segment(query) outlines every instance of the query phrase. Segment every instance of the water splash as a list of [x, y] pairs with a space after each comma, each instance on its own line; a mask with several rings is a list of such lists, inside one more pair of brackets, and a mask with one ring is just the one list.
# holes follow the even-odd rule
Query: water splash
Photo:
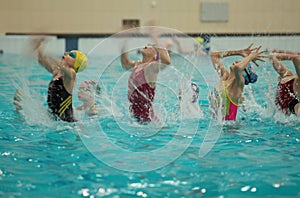
[[11, 79], [12, 83], [15, 88], [20, 94], [21, 98], [20, 103], [22, 109], [19, 111], [22, 115], [24, 118], [27, 124], [32, 125], [40, 125], [50, 127], [48, 126], [53, 126], [53, 121], [49, 116], [49, 114], [47, 108], [44, 104], [46, 100], [40, 93], [40, 90], [36, 89], [38, 90], [32, 88], [30, 83], [27, 78], [17, 73], [15, 73], [15, 74]]

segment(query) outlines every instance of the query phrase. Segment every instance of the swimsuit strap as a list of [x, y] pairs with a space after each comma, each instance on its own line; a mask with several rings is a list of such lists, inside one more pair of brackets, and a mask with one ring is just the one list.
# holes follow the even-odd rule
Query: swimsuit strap
[[226, 96], [229, 100], [230, 102], [236, 106], [237, 106], [239, 105], [234, 102], [233, 101], [230, 97], [228, 91], [228, 86], [225, 87], [225, 92]]

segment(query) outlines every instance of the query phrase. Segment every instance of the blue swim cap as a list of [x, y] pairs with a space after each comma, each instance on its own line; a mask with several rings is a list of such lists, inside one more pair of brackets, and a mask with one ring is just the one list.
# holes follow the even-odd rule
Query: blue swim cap
[[254, 69], [250, 63], [249, 63], [243, 72], [243, 76], [245, 80], [245, 85], [248, 85], [250, 83], [254, 83], [256, 82], [258, 77]]

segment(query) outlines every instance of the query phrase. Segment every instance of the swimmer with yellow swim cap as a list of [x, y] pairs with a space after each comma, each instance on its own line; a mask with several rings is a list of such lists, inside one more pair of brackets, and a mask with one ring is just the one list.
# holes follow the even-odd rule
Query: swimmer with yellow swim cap
[[61, 120], [69, 122], [73, 122], [77, 120], [74, 117], [72, 103], [73, 88], [74, 88], [77, 73], [83, 71], [88, 65], [88, 61], [86, 55], [81, 52], [77, 50], [72, 50], [68, 52], [64, 52], [64, 54], [60, 60], [56, 59], [52, 57], [46, 57], [43, 49], [42, 44], [45, 38], [40, 38], [32, 40], [32, 45], [33, 49], [37, 51], [39, 63], [49, 72], [53, 75], [52, 79], [48, 87], [48, 97], [47, 101], [49, 108], [50, 113], [52, 114], [55, 120]]

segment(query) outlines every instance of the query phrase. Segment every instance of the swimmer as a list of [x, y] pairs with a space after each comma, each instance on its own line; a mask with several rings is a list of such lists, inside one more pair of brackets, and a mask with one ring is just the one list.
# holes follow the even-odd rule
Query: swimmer
[[194, 49], [189, 51], [188, 50], [184, 50], [180, 42], [178, 37], [176, 36], [173, 37], [173, 38], [178, 48], [179, 53], [184, 54], [189, 54], [198, 55], [198, 54], [202, 56], [208, 55], [207, 54], [202, 48], [202, 47], [204, 43], [204, 39], [200, 37], [197, 37], [195, 40], [194, 45]]
[[37, 51], [38, 55], [38, 61], [46, 70], [52, 74], [52, 79], [48, 87], [48, 97], [47, 101], [50, 113], [54, 116], [55, 119], [60, 119], [64, 121], [71, 122], [77, 121], [74, 117], [72, 104], [72, 100], [73, 90], [75, 83], [77, 73], [82, 71], [88, 66], [87, 61], [86, 55], [81, 52], [77, 50], [72, 50], [68, 52], [65, 52], [60, 60], [56, 59], [52, 57], [46, 57], [43, 49], [42, 44], [45, 39], [44, 38], [40, 38], [32, 41], [32, 45], [33, 49]]
[[[279, 82], [277, 86], [276, 94], [275, 99], [275, 104], [280, 111], [287, 115], [296, 114], [294, 115], [300, 116], [300, 59], [300, 53], [296, 53], [289, 51], [285, 51], [279, 50], [281, 51], [274, 51], [268, 55], [270, 59], [275, 70], [279, 75]], [[283, 61], [288, 60], [292, 61], [296, 71], [296, 74], [289, 70], [282, 62]]]
[[157, 46], [147, 44], [141, 51], [142, 56], [142, 60], [138, 61], [132, 61], [124, 50], [122, 50], [121, 61], [122, 67], [126, 70], [132, 69], [132, 71], [128, 81], [128, 100], [130, 104], [129, 110], [132, 114], [132, 116], [136, 118], [138, 122], [143, 123], [158, 119], [155, 115], [153, 109], [153, 102], [155, 94], [156, 85], [157, 77], [160, 71], [166, 68], [167, 65], [171, 64], [171, 60], [167, 49], [163, 48], [158, 44]]
[[[220, 82], [218, 86], [212, 91], [210, 98], [210, 104], [213, 111], [213, 117], [218, 117], [218, 109], [221, 108], [223, 120], [231, 120], [235, 121], [238, 109], [238, 105], [243, 99], [242, 95], [244, 87], [244, 85], [248, 85], [250, 83], [255, 83], [258, 77], [254, 69], [254, 68], [250, 62], [253, 62], [258, 67], [257, 60], [264, 62], [262, 54], [266, 51], [260, 51], [260, 47], [256, 48], [252, 48], [252, 43], [248, 48], [237, 50], [212, 51], [210, 54], [213, 65], [218, 74], [220, 78]], [[230, 56], [242, 56], [243, 59], [239, 61], [235, 61], [230, 67], [230, 71], [227, 71], [222, 61], [222, 59]], [[220, 105], [220, 100], [222, 102]]]
[[100, 95], [101, 90], [97, 83], [94, 81], [90, 80], [86, 80], [80, 84], [78, 91], [78, 99], [84, 103], [76, 107], [77, 110], [83, 111], [89, 116], [93, 116], [98, 114], [98, 106], [94, 99], [94, 96], [95, 94]]

